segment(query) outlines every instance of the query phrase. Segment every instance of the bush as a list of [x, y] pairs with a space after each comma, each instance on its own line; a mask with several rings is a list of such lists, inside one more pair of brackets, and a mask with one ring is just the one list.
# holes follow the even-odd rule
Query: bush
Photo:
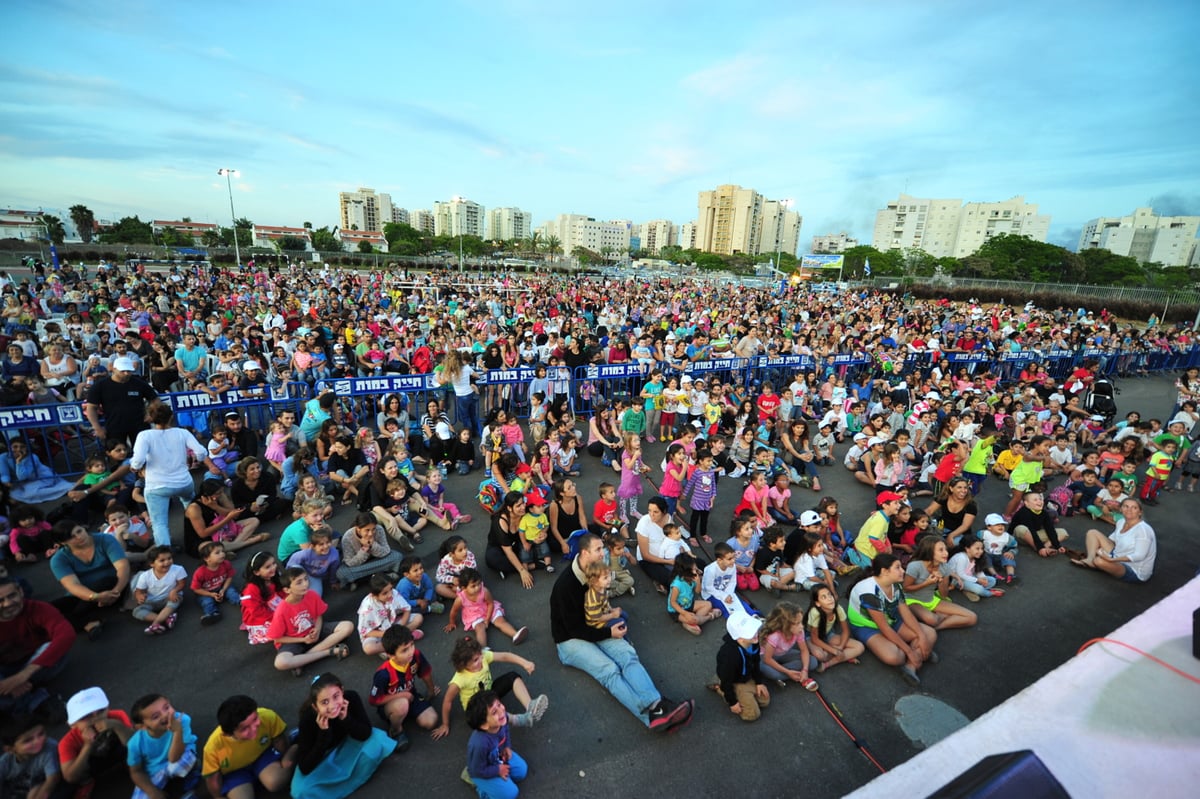
[[1008, 305], [1021, 305], [1030, 300], [1041, 308], [1054, 308], [1063, 307], [1072, 309], [1083, 307], [1096, 311], [1105, 308], [1113, 315], [1122, 319], [1145, 321], [1152, 315], [1158, 316], [1165, 322], [1190, 322], [1194, 320], [1200, 305], [1200, 298], [1173, 296], [1165, 318], [1162, 318], [1164, 304], [1145, 300], [1115, 297], [1101, 302], [1099, 297], [1085, 296], [1069, 292], [1039, 289], [1036, 284], [1032, 284], [1031, 291], [1014, 299], [1012, 290], [995, 289], [973, 286], [953, 286], [922, 284], [913, 284], [892, 290], [886, 293], [907, 293], [914, 297], [924, 299], [948, 299], [952, 301], [967, 301], [973, 298], [982, 303], [998, 303], [1003, 301]]

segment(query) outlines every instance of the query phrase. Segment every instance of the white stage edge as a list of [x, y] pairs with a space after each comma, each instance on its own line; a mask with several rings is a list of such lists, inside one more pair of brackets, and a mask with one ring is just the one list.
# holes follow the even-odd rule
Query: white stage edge
[[[1032, 749], [1072, 797], [1129, 797], [1153, 799], [1200, 795], [1200, 686], [1127, 648], [1099, 642], [962, 729], [852, 793], [850, 797], [924, 797], [935, 791], [987, 755]], [[1200, 680], [1200, 661], [1192, 656], [1192, 616], [1200, 604], [1200, 576], [1107, 636], [1153, 655]], [[979, 674], [979, 679], [1004, 679], [1004, 674]]]

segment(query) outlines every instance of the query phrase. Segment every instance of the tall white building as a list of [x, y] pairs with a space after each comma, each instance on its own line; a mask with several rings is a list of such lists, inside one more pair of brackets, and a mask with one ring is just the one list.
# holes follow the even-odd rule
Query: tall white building
[[393, 221], [393, 211], [390, 195], [376, 192], [371, 188], [360, 187], [356, 192], [339, 192], [340, 220], [340, 228], [344, 230], [375, 231], [382, 231], [384, 225]]
[[779, 251], [796, 253], [802, 220], [800, 214], [789, 210], [784, 201], [766, 199], [756, 191], [735, 185], [724, 184], [711, 191], [700, 192], [698, 198], [698, 217], [695, 224], [694, 247], [703, 251], [726, 255], [742, 253], [754, 255]]
[[1001, 234], [1021, 235], [1037, 241], [1046, 241], [1051, 216], [1038, 214], [1038, 205], [1026, 203], [1022, 195], [1000, 202], [963, 204], [960, 199], [926, 199], [903, 194], [877, 213], [872, 245], [881, 250], [916, 248], [936, 257], [966, 257], [977, 251], [988, 239]]
[[762, 224], [756, 254], [786, 253], [796, 257], [802, 220], [799, 213], [789, 210], [791, 203], [775, 200], [764, 200], [762, 204]]
[[838, 254], [843, 253], [849, 249], [859, 246], [859, 241], [845, 232], [840, 232], [835, 234], [829, 234], [822, 236], [814, 236], [811, 243], [811, 252], [815, 253]]
[[626, 220], [604, 221], [578, 214], [561, 214], [555, 219], [545, 223], [538, 229], [544, 239], [553, 236], [559, 240], [562, 253], [568, 255], [577, 247], [582, 247], [597, 253], [625, 253], [629, 249], [632, 232], [632, 223]]
[[434, 235], [439, 236], [471, 235], [483, 238], [485, 233], [485, 208], [479, 204], [461, 197], [456, 196], [447, 202], [434, 202]]
[[390, 221], [394, 223], [410, 224], [410, 215], [408, 210], [400, 207], [393, 206], [392, 211], [392, 217]]
[[1079, 240], [1078, 249], [1106, 249], [1116, 254], [1133, 257], [1142, 263], [1156, 262], [1168, 266], [1188, 265], [1197, 250], [1196, 234], [1200, 226], [1200, 216], [1159, 217], [1154, 214], [1153, 208], [1136, 208], [1132, 215], [1112, 218], [1103, 217], [1090, 220], [1084, 227]]
[[696, 226], [695, 222], [687, 222], [679, 226], [677, 244], [684, 250], [693, 249], [696, 245]]
[[521, 240], [529, 238], [532, 227], [532, 214], [515, 207], [500, 207], [491, 209], [487, 214], [487, 233], [490, 240]]
[[435, 221], [434, 214], [430, 211], [426, 209], [414, 209], [409, 211], [409, 219], [408, 224], [415, 229], [429, 235], [434, 235], [435, 231]]
[[653, 220], [636, 226], [636, 234], [640, 241], [640, 250], [645, 253], [658, 254], [663, 247], [674, 246], [678, 241], [678, 227], [668, 220]]

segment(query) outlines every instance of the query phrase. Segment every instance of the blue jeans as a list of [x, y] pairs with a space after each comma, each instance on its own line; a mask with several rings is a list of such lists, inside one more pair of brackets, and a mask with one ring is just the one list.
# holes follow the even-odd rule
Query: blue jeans
[[220, 614], [222, 606], [240, 606], [240, 596], [237, 590], [231, 585], [224, 593], [225, 600], [222, 604], [210, 597], [204, 596], [198, 596], [197, 598], [202, 609], [203, 614], [207, 616], [216, 614]]
[[483, 799], [514, 799], [518, 796], [519, 791], [516, 783], [523, 781], [528, 773], [528, 766], [526, 762], [516, 751], [513, 751], [509, 763], [510, 770], [508, 778], [495, 777], [491, 778], [473, 778], [474, 785], [479, 796]]
[[164, 545], [169, 546], [171, 542], [169, 523], [170, 500], [177, 497], [185, 508], [194, 499], [194, 488], [190, 484], [182, 487], [145, 489], [144, 493], [151, 524], [153, 537], [156, 545]]
[[633, 646], [623, 639], [612, 638], [596, 643], [572, 638], [557, 645], [557, 652], [561, 663], [585, 672], [596, 680], [619, 702], [645, 725], [649, 726], [649, 709], [658, 703], [661, 697], [652, 680], [642, 665]]
[[461, 396], [456, 395], [455, 400], [456, 421], [460, 423], [471, 432], [472, 437], [479, 435], [481, 431], [481, 426], [478, 411], [478, 395], [474, 393]]

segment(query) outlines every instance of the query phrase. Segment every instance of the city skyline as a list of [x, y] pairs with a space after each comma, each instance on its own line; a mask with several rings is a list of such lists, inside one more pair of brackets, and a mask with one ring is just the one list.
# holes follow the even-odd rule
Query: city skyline
[[1200, 112], [1186, 83], [1172, 92], [1169, 75], [1194, 75], [1200, 61], [1188, 41], [1200, 11], [1180, 3], [1052, 5], [1018, 2], [989, 13], [938, 1], [909, 6], [764, 3], [738, 12], [737, 25], [680, 2], [611, 3], [601, 11], [515, 0], [382, 9], [369, 24], [316, 4], [228, 4], [178, 5], [129, 0], [102, 7], [69, 0], [5, 9], [12, 42], [0, 62], [6, 101], [0, 104], [0, 203], [13, 207], [88, 205], [100, 219], [128, 214], [229, 224], [228, 199], [218, 166], [241, 170], [233, 185], [237, 214], [269, 225], [338, 225], [337, 193], [369, 185], [405, 209], [428, 209], [459, 194], [487, 208], [516, 207], [532, 212], [535, 227], [566, 213], [610, 220], [695, 222], [697, 193], [727, 183], [750, 187], [770, 198], [790, 198], [804, 219], [800, 250], [815, 236], [844, 231], [867, 243], [878, 210], [900, 194], [992, 203], [1022, 194], [1053, 219], [1047, 240], [1074, 248], [1086, 221], [1151, 205], [1161, 215], [1200, 214], [1200, 145], [1193, 134]]

